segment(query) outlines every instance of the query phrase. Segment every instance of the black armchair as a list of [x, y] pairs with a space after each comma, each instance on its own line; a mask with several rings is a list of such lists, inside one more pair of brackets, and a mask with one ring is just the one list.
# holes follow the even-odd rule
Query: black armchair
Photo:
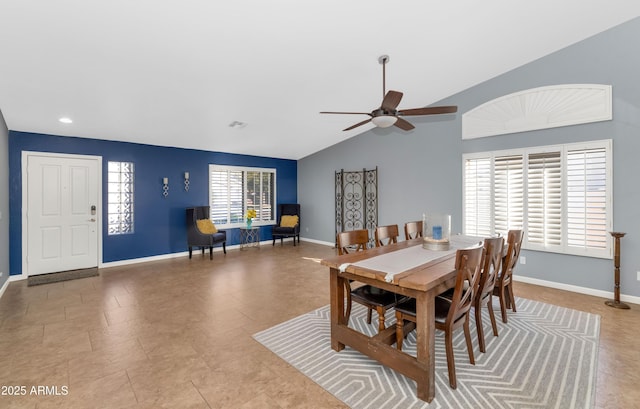
[[203, 255], [208, 246], [210, 253], [210, 260], [213, 256], [213, 247], [218, 244], [222, 244], [224, 254], [226, 254], [226, 231], [220, 230], [214, 233], [206, 233], [200, 230], [197, 223], [198, 220], [209, 220], [210, 210], [210, 206], [198, 206], [200, 207], [186, 208], [187, 237], [189, 252], [189, 258], [192, 258], [192, 247], [201, 247]]
[[[300, 230], [300, 204], [278, 204], [278, 213], [277, 225], [273, 226], [272, 233], [273, 241], [272, 245], [275, 245], [276, 238], [280, 238], [282, 246], [283, 238], [293, 237], [293, 244], [296, 245], [296, 236], [299, 244]], [[296, 224], [292, 226], [287, 223], [282, 223], [282, 216], [297, 216], [298, 218]]]

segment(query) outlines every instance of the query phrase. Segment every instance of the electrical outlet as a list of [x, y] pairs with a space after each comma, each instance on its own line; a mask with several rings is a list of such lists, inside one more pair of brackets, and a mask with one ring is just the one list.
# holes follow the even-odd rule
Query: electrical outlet
[[637, 280], [640, 281], [640, 271], [637, 271]]
[[[2, 277], [4, 273], [2, 272], [0, 272], [0, 277]], [[639, 278], [640, 276], [640, 271], [639, 273]]]
[[522, 265], [526, 264], [526, 257], [524, 256], [520, 256], [520, 264], [524, 264]]

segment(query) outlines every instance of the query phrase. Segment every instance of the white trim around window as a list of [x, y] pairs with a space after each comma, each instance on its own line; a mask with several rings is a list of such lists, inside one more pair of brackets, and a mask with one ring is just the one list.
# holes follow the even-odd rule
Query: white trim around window
[[587, 142], [467, 154], [463, 154], [463, 230], [465, 234], [485, 236], [497, 233], [505, 235], [509, 229], [523, 229], [525, 233], [524, 249], [603, 258], [612, 258], [612, 241], [609, 234], [613, 226], [612, 203], [612, 140]]

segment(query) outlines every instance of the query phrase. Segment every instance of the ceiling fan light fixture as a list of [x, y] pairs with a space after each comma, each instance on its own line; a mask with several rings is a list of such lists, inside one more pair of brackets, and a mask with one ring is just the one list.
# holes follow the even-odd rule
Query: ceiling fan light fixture
[[396, 116], [386, 115], [380, 115], [382, 116], [377, 116], [372, 118], [371, 121], [378, 127], [382, 128], [386, 128], [392, 126], [396, 123], [397, 119], [397, 117]]

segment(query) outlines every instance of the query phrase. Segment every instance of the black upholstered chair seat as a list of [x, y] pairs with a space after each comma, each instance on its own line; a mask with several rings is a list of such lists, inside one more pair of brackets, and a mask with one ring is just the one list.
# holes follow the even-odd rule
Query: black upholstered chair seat
[[364, 285], [351, 290], [351, 296], [353, 300], [362, 304], [370, 304], [388, 309], [394, 306], [398, 302], [406, 299], [407, 297], [403, 296], [375, 287], [368, 285]]
[[[434, 301], [435, 317], [436, 322], [444, 324], [450, 309], [452, 302], [446, 298], [436, 297]], [[395, 309], [406, 315], [415, 316], [416, 314], [416, 300], [413, 298], [409, 298], [403, 302], [396, 305]]]
[[298, 234], [296, 227], [289, 227], [273, 226], [272, 234], [274, 235], [286, 237], [290, 237], [294, 236]]

